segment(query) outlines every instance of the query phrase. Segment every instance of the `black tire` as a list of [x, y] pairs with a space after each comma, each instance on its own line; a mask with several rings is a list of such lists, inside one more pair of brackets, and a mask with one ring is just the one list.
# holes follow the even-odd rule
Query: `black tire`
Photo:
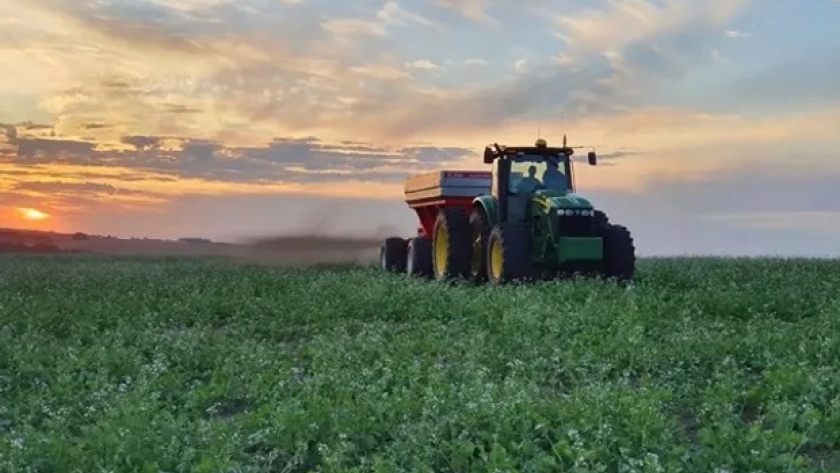
[[[487, 278], [490, 284], [497, 285], [507, 284], [513, 282], [521, 282], [531, 278], [530, 249], [530, 235], [527, 227], [513, 223], [506, 223], [494, 227], [490, 233], [487, 244], [486, 258]], [[496, 261], [499, 256], [500, 260]]]
[[390, 237], [385, 240], [380, 250], [380, 268], [385, 271], [401, 273], [405, 271], [406, 261], [406, 240], [398, 237]]
[[604, 256], [602, 273], [605, 278], [614, 278], [620, 281], [627, 281], [632, 280], [635, 274], [635, 266], [636, 260], [634, 242], [630, 232], [626, 227], [620, 225], [608, 224], [603, 232]]
[[594, 216], [595, 228], [602, 231], [609, 225], [609, 220], [607, 216], [604, 211], [598, 210], [594, 210]]
[[479, 283], [485, 283], [487, 280], [487, 242], [492, 228], [488, 218], [484, 209], [480, 207], [474, 207], [469, 218], [471, 246], [471, 266], [469, 278], [472, 282]]
[[423, 277], [427, 278], [431, 277], [433, 272], [432, 263], [432, 243], [430, 239], [426, 238], [415, 237], [408, 240], [407, 251], [406, 273], [412, 276]]
[[470, 241], [469, 218], [464, 208], [441, 208], [435, 223], [432, 239], [432, 250], [433, 272], [435, 279], [440, 280], [466, 278], [470, 270], [470, 255], [471, 248]]

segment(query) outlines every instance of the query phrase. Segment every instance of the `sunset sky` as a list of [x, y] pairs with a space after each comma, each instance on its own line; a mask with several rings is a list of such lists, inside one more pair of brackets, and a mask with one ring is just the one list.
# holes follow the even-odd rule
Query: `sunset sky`
[[[602, 158], [600, 167], [576, 166], [578, 190], [634, 233], [640, 254], [733, 254], [840, 255], [840, 53], [838, 0], [591, 0], [359, 0], [0, 0], [0, 227], [24, 227], [148, 237], [202, 236], [222, 240], [252, 235], [310, 231], [367, 234], [392, 226], [408, 237], [417, 219], [402, 201], [402, 182], [408, 174], [441, 168], [484, 169], [479, 154], [485, 143], [532, 144], [539, 128], [550, 144], [567, 132], [571, 145], [595, 146]], [[25, 220], [21, 207], [48, 213], [51, 218]]]

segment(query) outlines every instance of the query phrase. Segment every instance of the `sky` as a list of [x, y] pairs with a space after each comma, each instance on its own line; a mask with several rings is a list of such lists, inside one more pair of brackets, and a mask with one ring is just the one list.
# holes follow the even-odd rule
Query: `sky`
[[[350, 2], [301, 0], [0, 0], [0, 183], [0, 226], [161, 238], [197, 236], [229, 241], [246, 236], [309, 232], [362, 235], [396, 232], [409, 237], [416, 229], [416, 216], [403, 201], [403, 179], [412, 174], [440, 169], [486, 169], [480, 154], [487, 143], [531, 145], [538, 135], [555, 144], [567, 133], [571, 145], [592, 147], [601, 157], [598, 167], [576, 164], [577, 191], [633, 232], [640, 255], [677, 254], [840, 256], [840, 43], [836, 39], [840, 0], [733, 0], [362, 0]], [[48, 219], [24, 219], [21, 207], [50, 214]]]

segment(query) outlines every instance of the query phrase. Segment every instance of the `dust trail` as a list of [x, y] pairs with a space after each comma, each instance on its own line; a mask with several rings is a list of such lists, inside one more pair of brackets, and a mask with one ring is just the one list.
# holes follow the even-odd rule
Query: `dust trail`
[[409, 237], [395, 226], [390, 224], [371, 225], [369, 231], [355, 232], [334, 229], [340, 210], [332, 206], [325, 206], [316, 212], [312, 213], [306, 222], [297, 222], [299, 230], [271, 235], [257, 235], [238, 238], [239, 245], [243, 247], [242, 256], [250, 260], [261, 260], [268, 263], [300, 265], [346, 263], [372, 264], [378, 261], [380, 247], [384, 239], [391, 236]]
[[317, 234], [301, 234], [297, 235], [263, 236], [249, 239], [248, 243], [239, 245], [242, 251], [240, 255], [248, 260], [259, 261], [272, 264], [290, 265], [337, 264], [345, 263], [370, 264], [377, 261], [382, 238], [347, 236], [329, 236]]

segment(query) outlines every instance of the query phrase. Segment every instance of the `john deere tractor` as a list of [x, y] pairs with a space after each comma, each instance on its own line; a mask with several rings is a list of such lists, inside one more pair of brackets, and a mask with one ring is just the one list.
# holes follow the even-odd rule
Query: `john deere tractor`
[[[537, 140], [534, 146], [518, 147], [487, 146], [484, 152], [484, 164], [492, 164], [492, 172], [470, 171], [435, 171], [412, 177], [406, 181], [406, 203], [417, 212], [419, 223], [417, 236], [407, 240], [397, 237], [388, 238], [382, 246], [381, 263], [383, 269], [439, 279], [462, 278], [481, 283], [502, 284], [508, 282], [580, 274], [628, 280], [634, 277], [636, 259], [633, 239], [627, 228], [609, 222], [603, 211], [595, 209], [589, 201], [574, 192], [572, 157], [575, 149], [567, 146], [565, 136], [561, 147], [549, 147], [544, 139]], [[597, 155], [590, 151], [587, 157], [589, 165], [597, 165]]]
[[[490, 193], [475, 196], [468, 207], [452, 207], [442, 210], [435, 222], [431, 240], [432, 268], [436, 278], [465, 277], [473, 281], [500, 284], [518, 280], [529, 280], [579, 274], [628, 280], [633, 278], [635, 269], [635, 252], [633, 239], [627, 228], [609, 222], [605, 213], [594, 208], [589, 200], [575, 194], [571, 158], [575, 150], [565, 145], [565, 137], [563, 147], [549, 147], [542, 138], [530, 147], [502, 147], [496, 144], [484, 150], [484, 163], [492, 165]], [[596, 165], [598, 156], [593, 152], [588, 152], [588, 164]]]

